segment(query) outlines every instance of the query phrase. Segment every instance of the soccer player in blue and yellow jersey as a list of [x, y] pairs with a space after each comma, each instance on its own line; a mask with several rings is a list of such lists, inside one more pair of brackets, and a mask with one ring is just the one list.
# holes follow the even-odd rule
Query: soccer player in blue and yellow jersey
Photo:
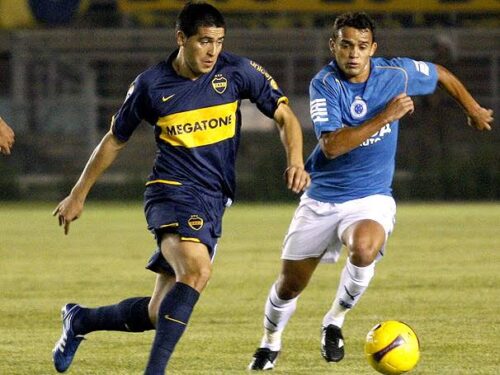
[[393, 228], [396, 206], [391, 192], [398, 132], [398, 120], [415, 109], [411, 96], [431, 94], [438, 84], [462, 106], [470, 125], [479, 130], [491, 130], [492, 111], [481, 107], [453, 74], [441, 65], [404, 58], [389, 59], [373, 57], [377, 47], [373, 21], [364, 13], [348, 13], [337, 17], [329, 45], [334, 59], [314, 77], [310, 85], [310, 114], [319, 143], [305, 163], [312, 179], [311, 185], [302, 197], [284, 241], [281, 273], [271, 288], [265, 307], [264, 336], [248, 368], [255, 370], [267, 370], [273, 368], [281, 346], [281, 336], [296, 307], [298, 297], [306, 286], [320, 261], [336, 262], [343, 244], [347, 247], [348, 256], [332, 306], [323, 318], [321, 334], [321, 353], [327, 362], [338, 362], [344, 357], [344, 344], [341, 329], [346, 313], [352, 309], [368, 286], [374, 274], [376, 258], [382, 256], [387, 239]]
[[0, 153], [4, 154], [5, 155], [10, 155], [13, 146], [15, 141], [15, 136], [14, 132], [6, 122], [0, 117]]
[[304, 169], [302, 151], [302, 135], [299, 122], [287, 103], [287, 99], [271, 76], [258, 63], [222, 51], [225, 34], [225, 23], [223, 17], [215, 7], [205, 3], [187, 3], [178, 16], [176, 27], [176, 39], [179, 48], [164, 61], [140, 74], [131, 85], [123, 105], [113, 117], [110, 131], [104, 137], [93, 153], [69, 196], [59, 203], [54, 212], [67, 234], [71, 222], [80, 216], [87, 195], [99, 176], [106, 170], [143, 120], [153, 126], [158, 150], [154, 166], [145, 191], [145, 212], [149, 228], [155, 235], [159, 249], [151, 258], [147, 267], [158, 274], [152, 297], [131, 298], [114, 305], [95, 308], [85, 308], [72, 302], [62, 308], [63, 332], [53, 351], [53, 358], [56, 369], [61, 373], [67, 370], [84, 335], [99, 330], [139, 332], [156, 329], [155, 336], [145, 374], [163, 374], [175, 346], [181, 337], [200, 294], [209, 280], [218, 238], [221, 234], [221, 221], [225, 208], [231, 204], [235, 193], [235, 162], [241, 131], [240, 102], [248, 98], [266, 115], [277, 122], [287, 157], [286, 179], [288, 188], [297, 193], [303, 191], [310, 183], [309, 175]]

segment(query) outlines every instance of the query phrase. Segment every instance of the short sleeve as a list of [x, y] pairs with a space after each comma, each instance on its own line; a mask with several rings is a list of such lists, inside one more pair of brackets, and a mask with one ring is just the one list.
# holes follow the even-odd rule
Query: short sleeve
[[123, 104], [118, 111], [113, 117], [111, 125], [111, 129], [114, 135], [121, 141], [127, 141], [144, 118], [144, 114], [146, 111], [145, 107], [148, 101], [147, 100], [145, 86], [146, 86], [139, 75], [130, 86]]
[[310, 114], [316, 136], [319, 139], [324, 132], [332, 132], [342, 127], [342, 124], [340, 108], [340, 101], [338, 83], [335, 82], [335, 78], [331, 76], [334, 81], [333, 86], [326, 78], [328, 77], [316, 77], [311, 81], [309, 90], [310, 98]]
[[241, 99], [249, 99], [251, 102], [256, 104], [260, 111], [268, 117], [272, 119], [279, 104], [283, 102], [288, 104], [288, 99], [284, 94], [272, 76], [260, 65], [250, 60], [242, 58], [238, 71], [242, 91], [241, 92]]
[[407, 94], [411, 96], [418, 95], [427, 95], [433, 93], [436, 89], [438, 81], [438, 75], [436, 67], [434, 63], [423, 61], [419, 61], [408, 58], [398, 58], [393, 60], [406, 71], [408, 75], [408, 83]]

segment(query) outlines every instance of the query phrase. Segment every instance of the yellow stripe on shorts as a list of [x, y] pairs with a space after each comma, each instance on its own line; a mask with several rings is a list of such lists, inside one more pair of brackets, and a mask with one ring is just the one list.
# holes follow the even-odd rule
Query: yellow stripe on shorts
[[199, 243], [201, 243], [200, 239], [196, 238], [188, 237], [181, 237], [180, 239], [183, 241], [189, 241]]
[[166, 225], [161, 225], [160, 228], [174, 227], [178, 227], [179, 225], [179, 223], [175, 222], [176, 223], [164, 224]]

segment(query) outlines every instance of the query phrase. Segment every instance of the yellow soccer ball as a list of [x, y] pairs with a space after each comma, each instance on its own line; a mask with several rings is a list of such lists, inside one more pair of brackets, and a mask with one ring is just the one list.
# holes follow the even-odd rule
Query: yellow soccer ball
[[383, 374], [390, 375], [395, 375], [404, 373], [413, 369], [419, 361], [420, 355], [420, 346], [418, 338], [416, 334], [411, 327], [404, 323], [399, 321], [385, 321], [376, 325], [368, 332], [365, 343], [364, 350], [368, 361], [374, 369]]

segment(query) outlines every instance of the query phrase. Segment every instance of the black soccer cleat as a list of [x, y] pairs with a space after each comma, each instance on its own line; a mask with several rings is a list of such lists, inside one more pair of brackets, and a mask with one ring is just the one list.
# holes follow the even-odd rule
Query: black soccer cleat
[[321, 353], [324, 359], [328, 362], [338, 362], [342, 360], [344, 356], [344, 341], [342, 333], [340, 328], [336, 326], [331, 324], [326, 327], [323, 327], [321, 333]]
[[273, 351], [268, 348], [258, 348], [255, 353], [252, 361], [248, 367], [249, 370], [260, 371], [271, 370], [274, 368], [277, 357], [278, 357], [279, 351]]

